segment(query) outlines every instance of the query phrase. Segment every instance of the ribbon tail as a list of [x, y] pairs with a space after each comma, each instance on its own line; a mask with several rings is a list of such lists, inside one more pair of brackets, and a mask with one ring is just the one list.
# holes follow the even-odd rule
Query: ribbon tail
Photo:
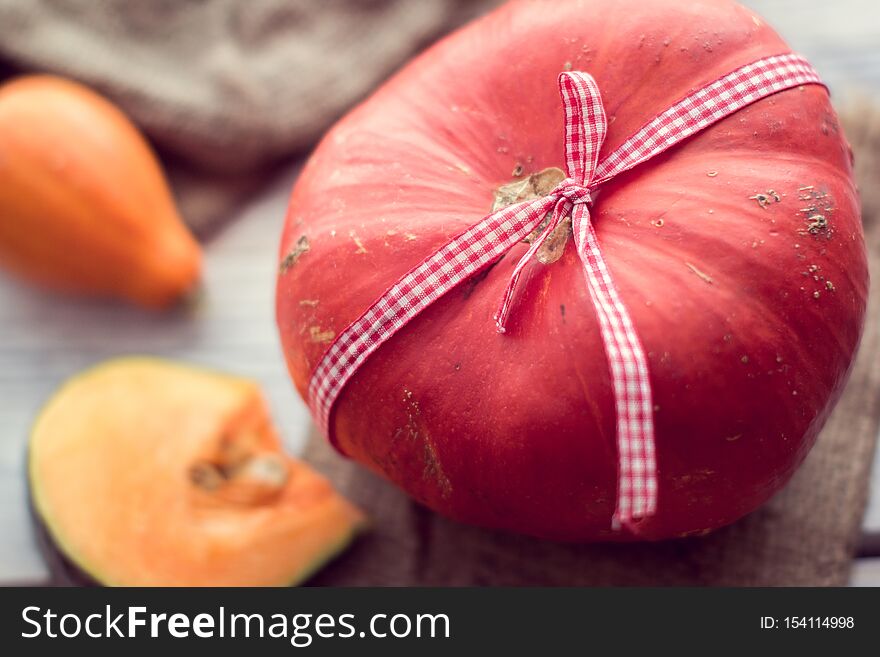
[[565, 215], [564, 207], [566, 203], [564, 199], [559, 199], [556, 203], [550, 220], [542, 233], [532, 243], [527, 251], [521, 258], [516, 266], [503, 294], [501, 302], [494, 316], [497, 331], [502, 334], [506, 332], [506, 325], [512, 308], [514, 295], [521, 273]]
[[572, 214], [574, 237], [590, 294], [596, 310], [609, 367], [615, 397], [617, 422], [618, 474], [617, 504], [612, 521], [614, 527], [625, 526], [637, 534], [636, 520], [653, 515], [656, 511], [658, 490], [652, 395], [646, 356], [629, 314], [618, 293], [598, 244], [597, 236], [585, 205], [576, 205]]

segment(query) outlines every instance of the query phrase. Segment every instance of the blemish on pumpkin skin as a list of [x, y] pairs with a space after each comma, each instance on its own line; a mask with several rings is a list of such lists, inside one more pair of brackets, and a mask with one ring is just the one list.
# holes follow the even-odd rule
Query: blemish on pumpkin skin
[[430, 437], [421, 425], [420, 418], [421, 411], [417, 400], [413, 399], [413, 394], [409, 389], [404, 389], [403, 401], [406, 406], [407, 422], [405, 429], [398, 429], [396, 435], [404, 434], [411, 442], [422, 445], [423, 477], [426, 481], [434, 483], [438, 488], [442, 497], [447, 498], [452, 492], [452, 485], [444, 471], [435, 447]]
[[771, 189], [764, 193], [758, 193], [753, 196], [749, 197], [749, 200], [755, 200], [761, 209], [766, 209], [771, 203], [780, 203], [781, 199], [778, 193]]
[[356, 234], [354, 230], [349, 232], [349, 236], [357, 247], [356, 254], [366, 254], [367, 250], [360, 239]]
[[681, 533], [677, 535], [677, 538], [699, 538], [704, 537], [710, 534], [714, 530], [711, 528], [707, 528], [705, 529], [689, 530]]
[[542, 302], [546, 299], [549, 291], [551, 280], [551, 275], [549, 272], [543, 277], [541, 289], [539, 293], [539, 296]]
[[310, 250], [310, 243], [308, 237], [304, 235], [299, 238], [294, 246], [285, 256], [282, 260], [279, 267], [279, 273], [282, 274], [286, 273], [290, 268], [294, 266], [301, 257]]
[[808, 235], [815, 238], [823, 237], [830, 240], [833, 235], [831, 220], [835, 210], [834, 201], [826, 190], [811, 184], [798, 189], [798, 200], [805, 204], [798, 211], [804, 222], [804, 227], [797, 233], [801, 235]]
[[832, 131], [835, 135], [839, 133], [839, 125], [835, 117], [831, 114], [826, 113], [823, 119], [823, 122], [821, 126], [821, 131], [823, 135], [828, 136]]
[[448, 498], [452, 491], [451, 483], [443, 470], [432, 442], [427, 438], [424, 443], [424, 457], [425, 467], [423, 473], [425, 479], [436, 482], [443, 498]]
[[675, 477], [672, 477], [673, 489], [679, 489], [694, 484], [699, 484], [707, 481], [713, 478], [717, 474], [714, 470], [706, 468], [697, 470], [691, 473]]
[[702, 280], [708, 284], [713, 285], [715, 282], [713, 278], [707, 274], [703, 272], [695, 266], [689, 262], [685, 262], [685, 264], [689, 270], [699, 277]]
[[815, 235], [827, 228], [828, 223], [826, 216], [819, 214], [812, 214], [807, 219], [807, 228], [808, 232]]
[[458, 171], [462, 173], [467, 176], [471, 176], [471, 169], [462, 163], [457, 162], [452, 166], [447, 166], [447, 169], [451, 171]]
[[311, 326], [309, 329], [309, 338], [312, 343], [328, 343], [332, 341], [336, 334], [331, 330], [323, 330], [318, 326]]

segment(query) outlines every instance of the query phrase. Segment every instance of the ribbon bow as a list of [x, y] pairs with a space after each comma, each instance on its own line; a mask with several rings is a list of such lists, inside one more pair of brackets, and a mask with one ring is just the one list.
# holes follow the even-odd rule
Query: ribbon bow
[[572, 72], [559, 74], [558, 85], [565, 113], [565, 152], [568, 177], [558, 184], [545, 198], [554, 202], [551, 218], [546, 227], [519, 261], [504, 292], [501, 304], [495, 315], [496, 326], [499, 332], [504, 333], [511, 308], [513, 295], [521, 273], [563, 218], [571, 215], [573, 234], [578, 235], [583, 224], [590, 222], [589, 207], [592, 202], [590, 191], [600, 152], [607, 130], [607, 122], [598, 85], [592, 77], [586, 73]]
[[550, 196], [556, 196], [560, 198], [560, 202], [566, 202], [571, 206], [578, 204], [592, 204], [592, 198], [588, 187], [582, 184], [575, 182], [572, 178], [567, 178], [551, 191]]
[[596, 309], [609, 366], [616, 405], [618, 457], [618, 501], [613, 523], [629, 523], [632, 519], [652, 515], [656, 510], [657, 484], [651, 388], [645, 354], [626, 308], [620, 299], [602, 255], [590, 217], [591, 190], [598, 186], [595, 181], [600, 151], [607, 133], [607, 121], [598, 86], [590, 74], [566, 71], [559, 76], [559, 88], [565, 115], [565, 155], [568, 176], [545, 198], [553, 203], [552, 217], [544, 230], [518, 262], [507, 286], [495, 318], [498, 331], [504, 333], [511, 308], [514, 291], [522, 271], [562, 219], [570, 215], [575, 245], [583, 267], [587, 286]]
[[616, 407], [618, 460], [617, 506], [611, 524], [632, 526], [633, 521], [656, 513], [658, 485], [651, 387], [646, 356], [628, 312], [615, 287], [602, 255], [590, 215], [592, 196], [601, 184], [649, 159], [751, 103], [782, 90], [807, 84], [823, 84], [808, 62], [794, 53], [767, 57], [740, 68], [695, 91], [655, 117], [600, 162], [599, 155], [608, 129], [598, 85], [590, 75], [580, 72], [564, 72], [558, 78], [565, 115], [565, 157], [568, 177], [543, 198], [518, 203], [493, 212], [449, 241], [410, 270], [335, 338], [315, 368], [309, 386], [309, 403], [319, 426], [333, 442], [330, 413], [344, 386], [371, 353], [442, 295], [504, 255], [509, 249], [536, 230], [552, 210], [549, 223], [516, 265], [495, 317], [498, 330], [503, 333], [521, 272], [563, 217], [571, 216], [574, 241], [597, 315], [611, 375]]

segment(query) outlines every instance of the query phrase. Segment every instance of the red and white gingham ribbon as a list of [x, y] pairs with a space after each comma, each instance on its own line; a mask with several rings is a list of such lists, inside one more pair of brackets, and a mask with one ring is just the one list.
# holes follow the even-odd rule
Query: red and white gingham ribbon
[[330, 436], [330, 412], [343, 387], [369, 355], [435, 300], [499, 258], [538, 227], [548, 212], [553, 212], [547, 226], [516, 266], [495, 318], [499, 329], [503, 333], [519, 274], [560, 220], [570, 214], [575, 244], [599, 322], [616, 400], [618, 462], [618, 494], [614, 521], [627, 525], [656, 513], [658, 486], [651, 386], [645, 353], [627, 310], [619, 296], [601, 252], [589, 212], [592, 194], [601, 184], [651, 158], [741, 108], [778, 91], [807, 84], [823, 84], [808, 61], [793, 53], [768, 57], [742, 67], [696, 91], [652, 119], [613, 152], [598, 162], [608, 125], [598, 87], [592, 76], [581, 72], [563, 72], [558, 79], [565, 115], [565, 154], [568, 177], [545, 197], [508, 206], [487, 216], [457, 236], [404, 275], [333, 341], [318, 364], [310, 380], [309, 401], [314, 416], [324, 434]]

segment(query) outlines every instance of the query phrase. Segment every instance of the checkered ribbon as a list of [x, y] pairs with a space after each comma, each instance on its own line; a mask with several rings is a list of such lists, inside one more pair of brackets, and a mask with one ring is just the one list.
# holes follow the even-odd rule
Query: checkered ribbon
[[602, 255], [590, 214], [591, 196], [601, 184], [651, 158], [745, 106], [779, 91], [807, 84], [823, 84], [808, 62], [794, 53], [768, 57], [745, 66], [697, 90], [655, 117], [600, 162], [599, 156], [606, 133], [606, 119], [598, 86], [590, 75], [580, 72], [563, 72], [558, 79], [565, 116], [565, 152], [568, 177], [545, 197], [512, 205], [492, 213], [446, 243], [397, 281], [335, 339], [319, 362], [310, 381], [309, 398], [312, 411], [322, 431], [332, 439], [329, 414], [342, 389], [369, 355], [439, 297], [496, 261], [540, 226], [550, 212], [550, 222], [517, 264], [495, 317], [499, 332], [504, 332], [520, 273], [563, 217], [571, 216], [574, 241], [599, 322], [616, 402], [618, 465], [618, 492], [613, 524], [619, 526], [656, 513], [658, 486], [651, 385], [645, 353], [629, 314], [618, 293]]

